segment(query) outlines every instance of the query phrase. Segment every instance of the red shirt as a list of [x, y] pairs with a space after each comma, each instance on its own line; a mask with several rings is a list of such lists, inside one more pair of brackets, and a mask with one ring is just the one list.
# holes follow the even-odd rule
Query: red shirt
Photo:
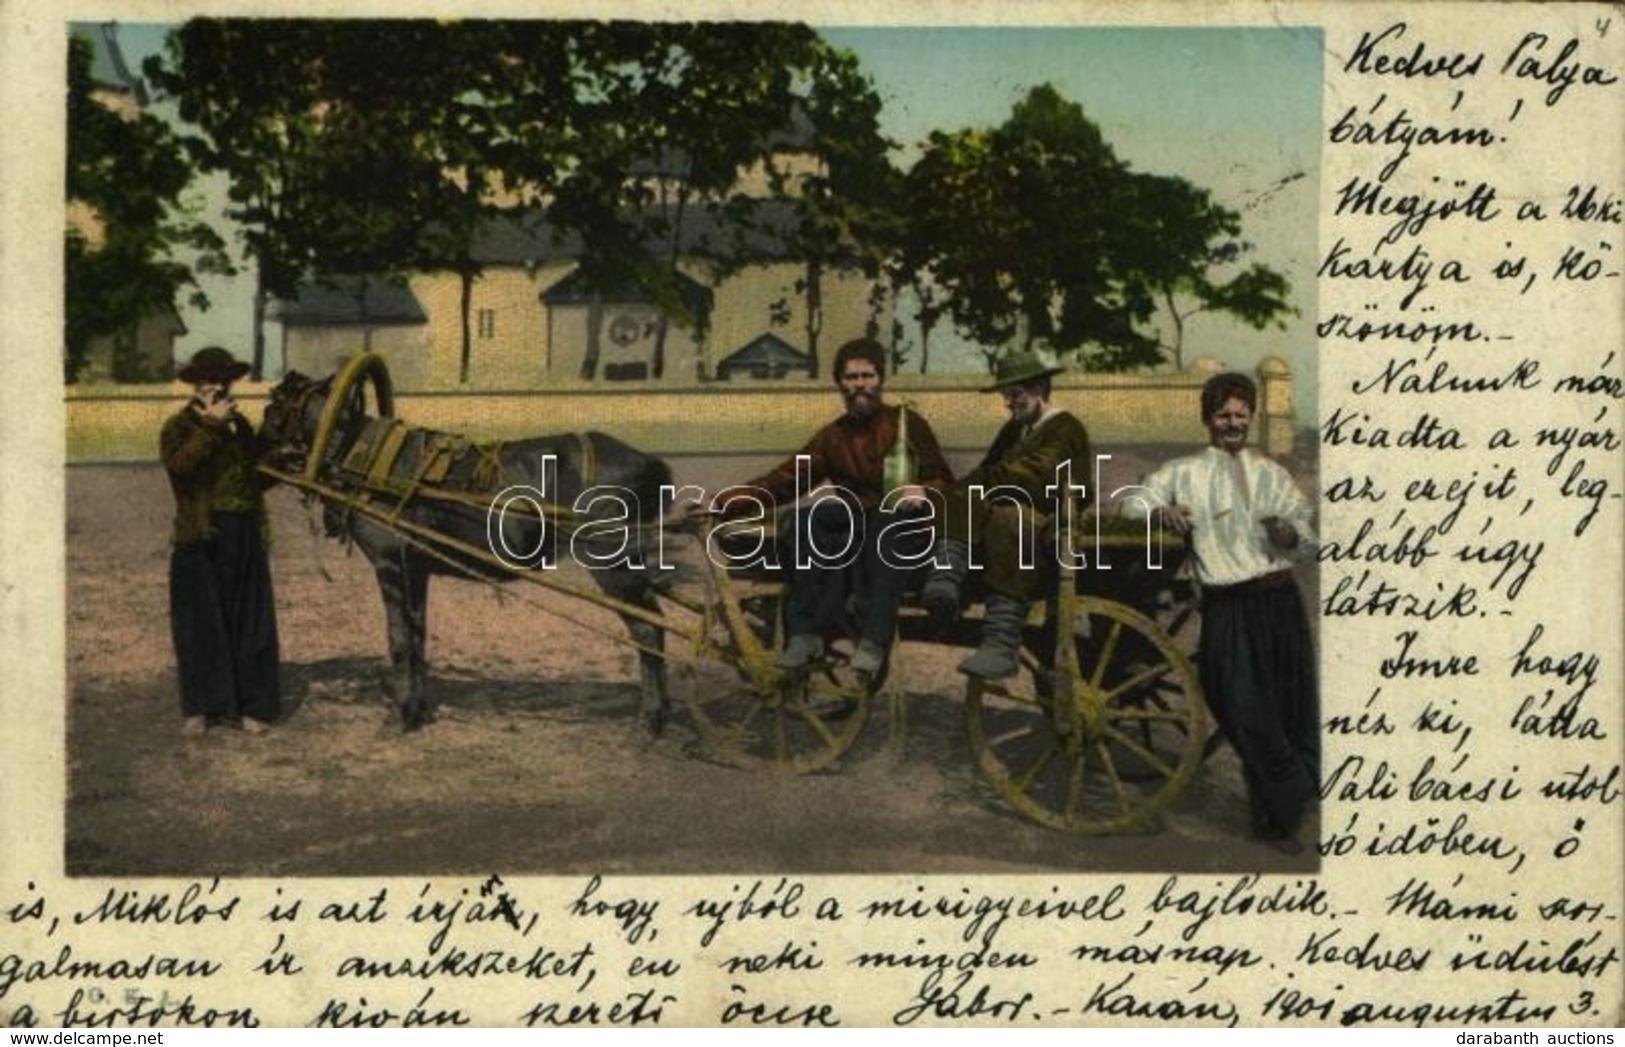
[[[845, 489], [862, 509], [875, 509], [887, 492], [882, 489], [883, 463], [897, 436], [899, 408], [884, 404], [874, 416], [860, 420], [845, 414], [818, 430], [798, 454], [811, 460], [808, 478], [801, 493], [827, 482]], [[928, 421], [918, 412], [911, 409], [908, 426], [908, 442], [917, 463], [917, 483], [938, 491], [952, 481], [952, 474]], [[717, 501], [723, 510], [745, 496], [742, 486], [766, 491], [769, 509], [788, 506], [797, 498], [796, 456], [791, 457], [753, 481], [725, 489]]]

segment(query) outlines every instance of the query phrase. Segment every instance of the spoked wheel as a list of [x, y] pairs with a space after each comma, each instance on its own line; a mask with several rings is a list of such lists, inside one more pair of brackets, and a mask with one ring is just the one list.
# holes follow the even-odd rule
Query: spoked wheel
[[1021, 814], [1040, 824], [1080, 834], [1106, 834], [1130, 831], [1145, 824], [1179, 795], [1202, 759], [1207, 722], [1196, 671], [1187, 657], [1152, 620], [1123, 604], [1085, 596], [1059, 601], [1059, 636], [1072, 642], [1053, 644], [1055, 658], [1042, 658], [1024, 650], [1025, 672], [1009, 681], [987, 682], [972, 678], [967, 697], [967, 727], [978, 766], [1000, 794]]
[[685, 699], [697, 732], [712, 757], [729, 766], [800, 774], [833, 767], [855, 742], [868, 720], [872, 689], [849, 666], [846, 654], [836, 647], [804, 673], [786, 674], [775, 665], [783, 641], [776, 585], [758, 591], [742, 594], [737, 604], [743, 628], [723, 629], [724, 640], [709, 652], [714, 657], [695, 667], [685, 689]]
[[[1157, 624], [1178, 648], [1189, 651], [1197, 649], [1200, 632], [1200, 595], [1195, 583], [1187, 580], [1175, 583], [1162, 593], [1154, 607], [1152, 616]], [[1224, 734], [1210, 721], [1205, 723], [1205, 737], [1202, 754], [1204, 760], [1213, 755], [1225, 742]]]

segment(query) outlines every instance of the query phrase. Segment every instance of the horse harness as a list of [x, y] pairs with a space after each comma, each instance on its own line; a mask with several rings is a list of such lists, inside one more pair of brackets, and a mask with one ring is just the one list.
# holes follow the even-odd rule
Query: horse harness
[[[345, 451], [330, 467], [332, 480], [370, 496], [381, 496], [396, 501], [392, 513], [396, 516], [415, 499], [422, 498], [490, 510], [492, 496], [509, 486], [512, 481], [501, 461], [503, 442], [476, 443], [467, 438], [410, 425], [393, 418], [369, 418]], [[569, 507], [549, 501], [538, 504], [530, 498], [509, 503], [506, 512], [535, 512], [568, 530], [578, 517]], [[596, 483], [597, 455], [589, 434], [575, 433], [580, 453], [579, 471], [584, 489]]]

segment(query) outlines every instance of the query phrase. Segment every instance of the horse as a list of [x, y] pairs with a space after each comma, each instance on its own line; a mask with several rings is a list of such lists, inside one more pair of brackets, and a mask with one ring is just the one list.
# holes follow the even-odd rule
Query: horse
[[[390, 667], [383, 682], [405, 732], [419, 729], [433, 717], [426, 695], [426, 608], [429, 577], [440, 574], [508, 582], [519, 575], [458, 548], [519, 550], [525, 565], [555, 558], [567, 535], [571, 552], [598, 559], [590, 573], [602, 594], [657, 616], [656, 576], [636, 553], [673, 489], [669, 464], [601, 432], [553, 434], [484, 445], [365, 414], [362, 391], [333, 374], [319, 381], [291, 371], [271, 391], [259, 433], [264, 462], [298, 469], [341, 498], [323, 497], [326, 532], [361, 549], [376, 575], [386, 615]], [[649, 619], [622, 612], [621, 617], [640, 656], [639, 718], [649, 736], [659, 736], [669, 713], [662, 630]], [[530, 497], [512, 500], [492, 528], [491, 502], [501, 490], [526, 492]], [[358, 512], [345, 501], [371, 489], [382, 511]], [[580, 513], [570, 510], [583, 491], [618, 491], [620, 498], [590, 498]], [[616, 520], [620, 525], [622, 556], [606, 555]], [[454, 493], [455, 497], [422, 497], [414, 484], [427, 472], [431, 479], [428, 495]], [[372, 369], [381, 372], [379, 398], [388, 400], [387, 374], [379, 360]], [[423, 538], [429, 535], [451, 539], [445, 546]], [[376, 498], [380, 479], [386, 493]]]

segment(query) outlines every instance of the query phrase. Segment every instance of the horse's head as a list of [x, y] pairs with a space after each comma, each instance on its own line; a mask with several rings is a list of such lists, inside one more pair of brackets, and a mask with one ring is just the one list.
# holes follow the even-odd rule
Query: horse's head
[[291, 371], [272, 389], [264, 413], [259, 435], [271, 454], [291, 463], [303, 461], [309, 451], [326, 397], [333, 380], [332, 376], [319, 381], [313, 380], [296, 371]]

